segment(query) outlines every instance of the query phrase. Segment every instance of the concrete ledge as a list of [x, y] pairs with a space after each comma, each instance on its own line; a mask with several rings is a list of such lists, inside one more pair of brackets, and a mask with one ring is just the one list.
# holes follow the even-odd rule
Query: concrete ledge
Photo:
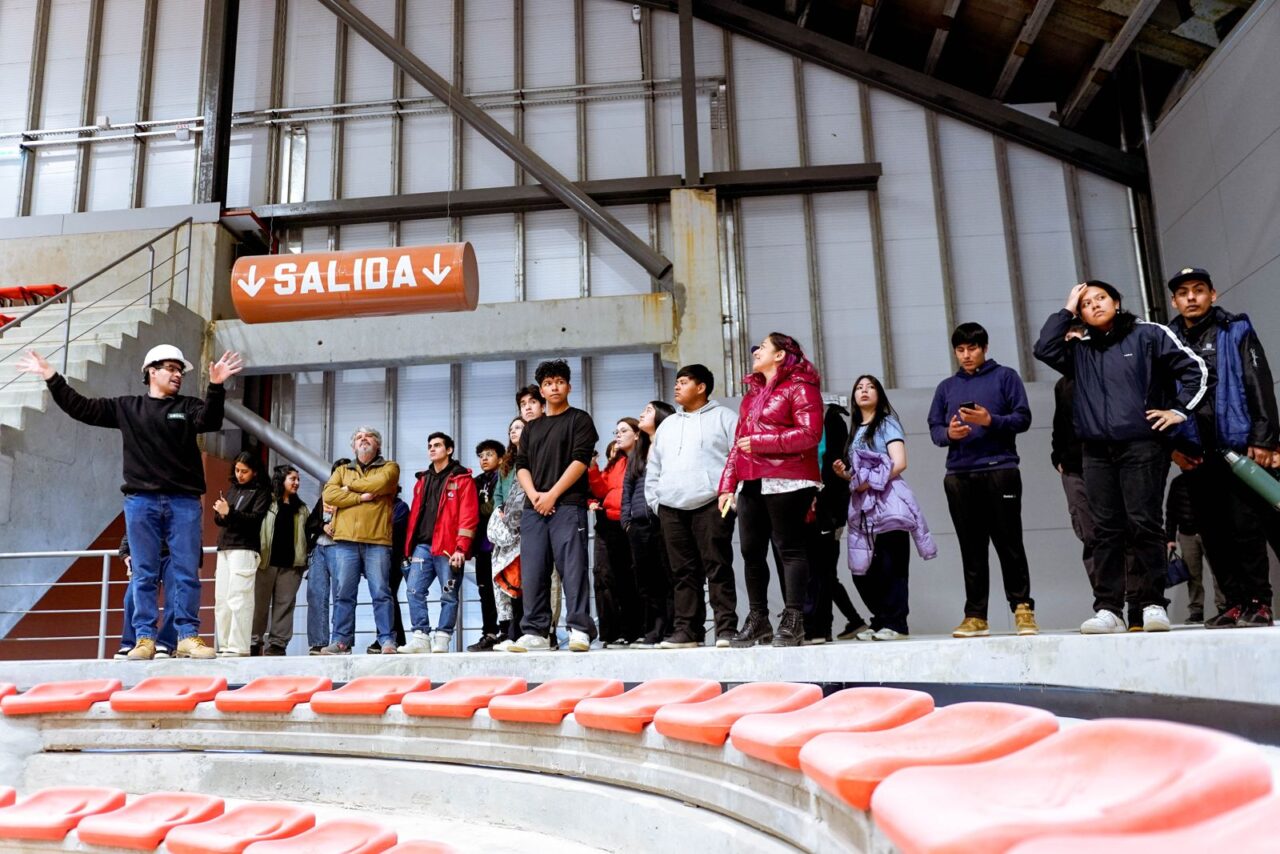
[[671, 294], [659, 293], [640, 295], [482, 304], [472, 312], [349, 318], [277, 324], [246, 324], [238, 320], [216, 322], [214, 350], [236, 350], [244, 355], [247, 375], [338, 368], [381, 367], [481, 360], [519, 359], [542, 353], [572, 355], [599, 352], [652, 351], [675, 340], [674, 308]]

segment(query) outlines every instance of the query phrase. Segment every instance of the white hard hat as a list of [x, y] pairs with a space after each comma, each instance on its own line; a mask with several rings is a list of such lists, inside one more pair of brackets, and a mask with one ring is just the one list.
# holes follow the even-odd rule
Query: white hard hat
[[162, 344], [154, 347], [149, 350], [144, 358], [143, 369], [158, 362], [169, 361], [177, 361], [183, 363], [186, 373], [194, 370], [193, 364], [186, 360], [179, 348], [169, 344]]

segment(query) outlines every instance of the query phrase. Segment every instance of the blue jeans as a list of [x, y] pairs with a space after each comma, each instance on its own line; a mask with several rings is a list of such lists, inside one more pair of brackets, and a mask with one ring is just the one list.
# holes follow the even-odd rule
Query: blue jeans
[[[201, 527], [202, 509], [199, 497], [184, 494], [136, 493], [125, 496], [124, 511], [133, 572], [130, 590], [133, 601], [132, 623], [136, 639], [154, 639], [156, 635], [158, 586], [163, 575], [166, 582], [166, 612], [172, 612], [178, 641], [199, 635], [200, 583], [198, 573], [201, 560]], [[162, 542], [168, 544], [170, 555], [169, 572], [164, 573], [160, 556]]]
[[[124, 592], [121, 646], [132, 648], [137, 642], [132, 622], [134, 610], [133, 595], [133, 583], [131, 579]], [[173, 652], [176, 645], [175, 609], [171, 606], [165, 608], [164, 615], [157, 639], [157, 644]], [[167, 591], [171, 589], [171, 562], [167, 556], [161, 559], [161, 582]]]
[[408, 587], [407, 596], [413, 632], [431, 633], [431, 626], [428, 608], [428, 594], [435, 579], [439, 577], [441, 588], [441, 603], [438, 631], [453, 634], [458, 604], [458, 589], [461, 579], [461, 573], [455, 574], [448, 555], [431, 555], [430, 545], [420, 544], [414, 548], [407, 575]]
[[330, 642], [330, 602], [336, 600], [336, 575], [334, 571], [334, 554], [332, 545], [316, 545], [311, 554], [307, 582], [307, 623], [308, 645], [312, 647], [324, 646]]
[[391, 546], [343, 541], [330, 547], [333, 560], [331, 570], [336, 578], [333, 613], [332, 642], [353, 645], [355, 633], [355, 613], [359, 580], [362, 570], [366, 578], [371, 598], [378, 644], [385, 645], [394, 643], [393, 612], [394, 606], [389, 587], [389, 578]]

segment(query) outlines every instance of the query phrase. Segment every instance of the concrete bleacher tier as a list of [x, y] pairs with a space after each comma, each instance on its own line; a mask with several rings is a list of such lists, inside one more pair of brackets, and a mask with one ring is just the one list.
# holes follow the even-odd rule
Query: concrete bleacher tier
[[[18, 790], [0, 788], [0, 851], [36, 838], [65, 851], [98, 844], [174, 852], [388, 851], [514, 850], [521, 844], [431, 833], [459, 817], [501, 816], [501, 824], [565, 850], [647, 850], [957, 853], [965, 852], [1156, 851], [1271, 851], [1280, 802], [1272, 793], [1275, 764], [1269, 749], [1217, 730], [1163, 721], [1130, 719], [1072, 720], [1011, 703], [977, 702], [937, 706], [928, 692], [890, 687], [828, 688], [797, 682], [750, 682], [729, 686], [707, 679], [663, 678], [628, 685], [610, 678], [552, 678], [537, 683], [520, 676], [459, 676], [436, 684], [425, 676], [362, 676], [339, 686], [316, 676], [263, 676], [239, 687], [188, 662], [182, 675], [147, 675], [154, 665], [128, 666], [135, 685], [41, 683], [0, 698], [0, 733]], [[493, 672], [511, 658], [483, 656]], [[428, 668], [444, 657], [416, 659]]]

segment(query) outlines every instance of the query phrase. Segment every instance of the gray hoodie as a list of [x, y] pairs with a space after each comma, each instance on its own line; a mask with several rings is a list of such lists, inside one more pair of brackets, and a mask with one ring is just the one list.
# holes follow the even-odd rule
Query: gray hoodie
[[736, 412], [712, 400], [694, 412], [678, 411], [665, 419], [657, 430], [648, 459], [644, 487], [646, 501], [655, 514], [659, 505], [685, 510], [702, 507], [716, 498], [719, 481], [733, 443], [738, 417]]

